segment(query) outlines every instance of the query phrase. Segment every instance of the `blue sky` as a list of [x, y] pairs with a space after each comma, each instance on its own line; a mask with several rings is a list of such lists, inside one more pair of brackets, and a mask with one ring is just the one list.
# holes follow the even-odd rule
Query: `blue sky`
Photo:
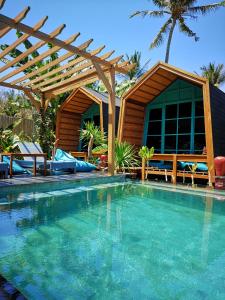
[[[64, 22], [67, 26], [63, 33], [60, 37], [66, 39], [72, 34], [79, 31], [82, 34], [76, 42], [77, 45], [90, 38], [94, 38], [94, 42], [90, 48], [94, 48], [104, 44], [107, 46], [107, 50], [115, 49], [117, 55], [126, 53], [131, 54], [136, 50], [142, 51], [142, 63], [151, 58], [149, 68], [159, 60], [164, 60], [166, 43], [159, 48], [149, 51], [149, 45], [165, 20], [164, 18], [160, 19], [147, 18], [143, 19], [138, 17], [129, 20], [129, 15], [136, 10], [145, 9], [154, 9], [152, 2], [147, 0], [115, 0], [111, 1], [103, 0], [36, 0], [7, 0], [5, 5], [1, 13], [14, 17], [24, 7], [28, 5], [31, 6], [31, 11], [24, 22], [30, 25], [34, 25], [42, 16], [48, 15], [49, 19], [44, 28], [45, 32], [49, 32]], [[200, 37], [200, 41], [196, 42], [192, 39], [185, 36], [176, 29], [173, 39], [172, 44], [170, 60], [171, 64], [191, 72], [198, 71], [201, 66], [210, 62], [225, 63], [225, 7], [204, 17], [200, 16], [197, 21], [193, 20], [187, 21], [190, 26]], [[197, 4], [207, 4], [215, 0], [208, 1], [198, 1]]]

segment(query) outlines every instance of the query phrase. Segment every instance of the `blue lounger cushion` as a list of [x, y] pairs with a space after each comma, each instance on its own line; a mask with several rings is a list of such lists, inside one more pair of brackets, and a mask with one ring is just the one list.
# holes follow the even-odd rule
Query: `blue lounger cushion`
[[[191, 162], [178, 162], [178, 168], [182, 170], [185, 170], [190, 171], [189, 167], [190, 165], [190, 168], [195, 164]], [[196, 171], [199, 172], [207, 172], [208, 170], [208, 168], [206, 164], [204, 163], [197, 163], [197, 167]]]
[[54, 160], [59, 161], [64, 161], [66, 162], [71, 161], [75, 161], [76, 163], [76, 171], [79, 172], [90, 172], [96, 169], [96, 166], [88, 162], [82, 161], [83, 160], [78, 160], [68, 153], [60, 149], [57, 149], [55, 155]]
[[[13, 160], [12, 169], [13, 167], [13, 174], [30, 174], [30, 172], [22, 167]], [[10, 158], [6, 156], [3, 156], [3, 162], [8, 163], [6, 164], [10, 165]]]

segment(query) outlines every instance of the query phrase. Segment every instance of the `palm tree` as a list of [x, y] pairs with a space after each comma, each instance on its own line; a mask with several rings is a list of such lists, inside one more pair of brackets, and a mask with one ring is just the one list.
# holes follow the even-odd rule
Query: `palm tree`
[[168, 63], [169, 61], [170, 49], [173, 33], [176, 26], [178, 24], [180, 31], [190, 37], [193, 37], [195, 41], [200, 40], [196, 33], [192, 31], [186, 23], [186, 19], [197, 19], [198, 14], [204, 15], [221, 7], [225, 5], [225, 1], [204, 5], [195, 5], [198, 0], [152, 0], [155, 5], [160, 9], [156, 10], [149, 10], [137, 11], [133, 13], [130, 17], [131, 18], [135, 16], [140, 16], [144, 17], [148, 16], [153, 17], [161, 17], [168, 16], [167, 20], [161, 28], [157, 35], [153, 41], [150, 46], [151, 49], [160, 46], [163, 42], [165, 37], [168, 35], [167, 46], [166, 51], [165, 62]]
[[199, 69], [203, 72], [202, 73], [201, 76], [207, 78], [211, 84], [216, 86], [217, 87], [225, 83], [225, 69], [223, 64], [219, 64], [217, 65], [214, 63], [209, 63], [208, 66], [204, 65]]
[[134, 53], [130, 55], [126, 54], [124, 59], [122, 60], [125, 61], [129, 61], [130, 64], [134, 64], [136, 66], [130, 70], [127, 74], [123, 74], [121, 75], [123, 80], [116, 83], [116, 95], [120, 97], [134, 85], [139, 77], [141, 77], [146, 71], [148, 65], [150, 61], [150, 59], [146, 61], [146, 62], [142, 67], [141, 62], [141, 53], [142, 52], [134, 50], [136, 51]]

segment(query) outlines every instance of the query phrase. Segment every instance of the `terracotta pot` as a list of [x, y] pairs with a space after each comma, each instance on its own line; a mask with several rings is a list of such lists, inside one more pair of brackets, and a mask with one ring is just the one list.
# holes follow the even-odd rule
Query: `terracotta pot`
[[216, 176], [225, 176], [225, 157], [221, 156], [219, 156], [214, 159], [215, 168]]

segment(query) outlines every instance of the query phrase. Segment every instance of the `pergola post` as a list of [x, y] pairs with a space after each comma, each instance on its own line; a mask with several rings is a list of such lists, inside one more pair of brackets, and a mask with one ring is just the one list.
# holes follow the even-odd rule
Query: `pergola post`
[[113, 176], [115, 173], [115, 108], [116, 95], [115, 92], [115, 69], [111, 67], [110, 73], [110, 77], [111, 89], [109, 93], [108, 113], [108, 171], [109, 175]]

